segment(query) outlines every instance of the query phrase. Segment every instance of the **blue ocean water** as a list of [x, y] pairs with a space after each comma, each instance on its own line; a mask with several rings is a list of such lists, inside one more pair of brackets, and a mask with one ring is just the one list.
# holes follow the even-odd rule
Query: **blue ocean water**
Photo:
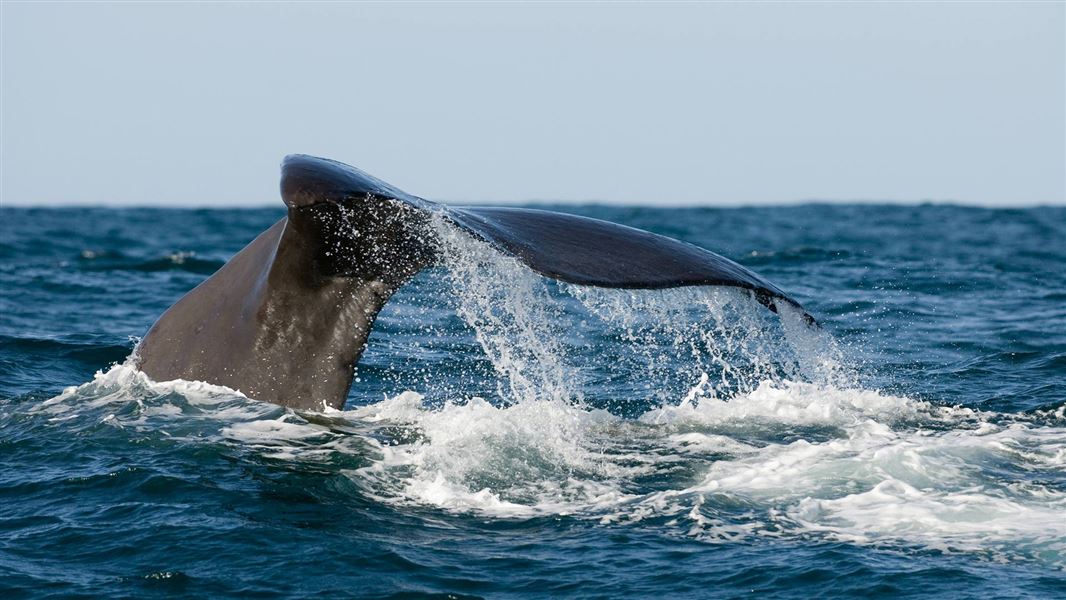
[[1066, 208], [984, 209], [947, 206], [805, 206], [783, 208], [683, 209], [583, 206], [556, 207], [662, 233], [706, 247], [747, 265], [796, 297], [824, 325], [810, 330], [793, 314], [773, 315], [739, 292], [714, 288], [639, 292], [577, 288], [544, 280], [455, 232], [443, 232], [449, 257], [404, 288], [381, 314], [344, 411], [297, 413], [198, 382], [152, 382], [122, 362], [158, 315], [284, 213], [279, 210], [1, 209], [0, 253], [0, 597], [609, 597], [845, 597], [1066, 598]]

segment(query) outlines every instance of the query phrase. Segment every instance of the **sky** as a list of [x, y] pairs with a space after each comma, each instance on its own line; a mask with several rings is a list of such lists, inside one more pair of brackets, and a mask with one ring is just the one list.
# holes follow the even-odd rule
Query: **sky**
[[481, 3], [4, 3], [0, 7], [0, 197], [2, 205], [110, 205], [225, 206], [279, 205], [278, 166], [286, 153], [309, 153], [350, 163], [412, 193], [435, 200], [506, 203], [543, 200], [663, 205], [746, 205], [825, 201], [951, 202], [1003, 206], [1066, 204], [1066, 3], [657, 3], [653, 4]]

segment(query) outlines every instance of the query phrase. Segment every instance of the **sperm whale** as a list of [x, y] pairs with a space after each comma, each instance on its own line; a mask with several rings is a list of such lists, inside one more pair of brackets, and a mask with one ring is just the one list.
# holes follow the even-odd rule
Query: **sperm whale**
[[601, 220], [539, 209], [491, 207], [451, 207], [408, 194], [354, 167], [332, 160], [305, 155], [290, 155], [283, 160], [280, 187], [288, 214], [262, 233], [207, 279], [176, 302], [153, 325], [133, 353], [138, 369], [157, 381], [196, 380], [229, 387], [254, 398], [298, 409], [342, 408], [351, 386], [355, 367], [366, 345], [375, 317], [396, 290], [440, 257], [440, 248], [430, 224], [434, 214], [518, 260], [541, 275], [573, 284], [615, 288], [656, 289], [700, 285], [731, 286], [749, 290], [756, 300], [775, 312], [780, 301], [804, 309], [777, 287], [741, 265], [702, 248], [667, 237]]

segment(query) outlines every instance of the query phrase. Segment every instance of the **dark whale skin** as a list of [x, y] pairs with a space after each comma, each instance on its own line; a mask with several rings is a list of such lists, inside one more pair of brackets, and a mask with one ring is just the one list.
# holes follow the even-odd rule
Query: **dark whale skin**
[[652, 289], [698, 285], [722, 285], [748, 289], [759, 302], [776, 311], [778, 299], [803, 309], [777, 287], [741, 265], [699, 247], [645, 231], [600, 220], [536, 209], [476, 207], [448, 207], [411, 195], [344, 163], [303, 155], [291, 155], [282, 164], [281, 194], [289, 213], [250, 243], [214, 274], [180, 299], [158, 319], [135, 350], [134, 361], [152, 380], [196, 380], [229, 387], [254, 398], [298, 409], [342, 408], [376, 315], [395, 291], [423, 268], [435, 262], [438, 250], [428, 222], [433, 212], [503, 252], [514, 256], [542, 275], [571, 283], [603, 287]]

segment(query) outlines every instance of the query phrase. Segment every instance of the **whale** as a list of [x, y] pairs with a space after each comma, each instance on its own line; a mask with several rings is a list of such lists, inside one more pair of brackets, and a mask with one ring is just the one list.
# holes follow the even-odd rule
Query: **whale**
[[356, 366], [366, 346], [375, 318], [392, 295], [423, 269], [442, 260], [442, 244], [432, 225], [438, 218], [515, 259], [542, 276], [572, 284], [610, 288], [659, 289], [687, 286], [727, 286], [744, 289], [759, 303], [776, 312], [781, 303], [795, 307], [810, 324], [818, 324], [799, 303], [756, 273], [711, 251], [675, 239], [607, 221], [553, 211], [515, 207], [451, 206], [414, 196], [345, 163], [307, 155], [289, 155], [282, 161], [280, 191], [288, 212], [162, 314], [137, 345], [131, 357], [136, 367], [154, 381], [195, 380], [235, 389], [249, 397], [301, 410], [342, 409], [349, 393]]

